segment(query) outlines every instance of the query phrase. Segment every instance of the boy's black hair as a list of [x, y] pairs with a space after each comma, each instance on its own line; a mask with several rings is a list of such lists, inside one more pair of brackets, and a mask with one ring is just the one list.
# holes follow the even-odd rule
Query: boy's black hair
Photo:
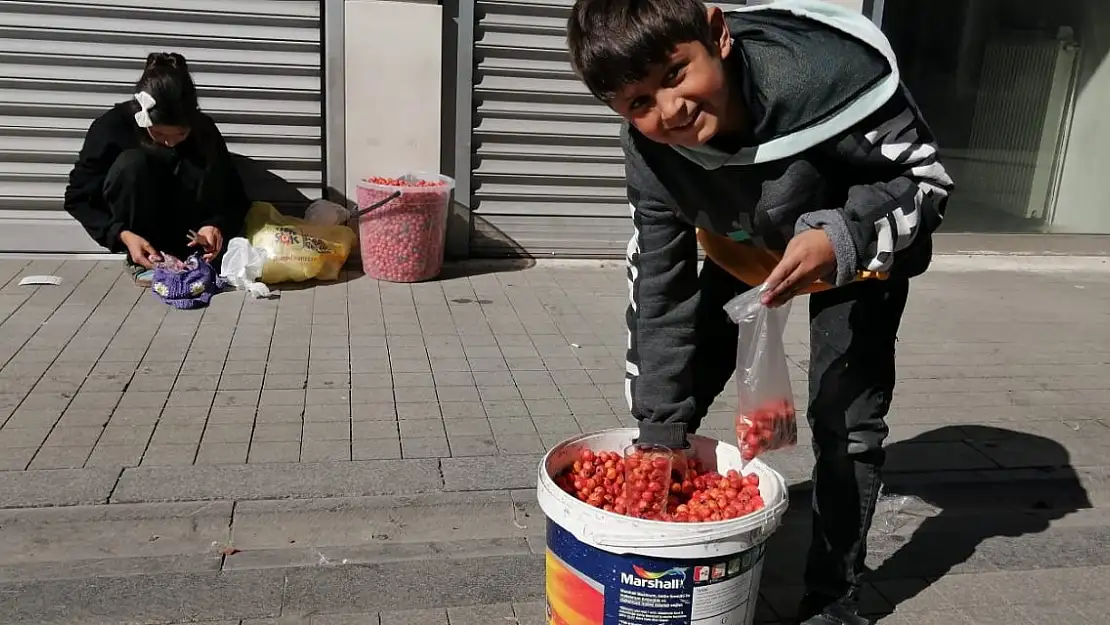
[[[153, 53], [148, 56], [143, 73], [135, 87], [135, 93], [147, 92], [154, 98], [155, 104], [149, 112], [153, 124], [187, 127], [191, 127], [199, 111], [196, 86], [189, 71], [186, 59], [179, 53]], [[138, 102], [132, 103], [135, 113], [139, 110]]]
[[687, 42], [700, 42], [711, 51], [715, 50], [705, 4], [700, 0], [576, 0], [568, 24], [568, 48], [575, 71], [594, 96], [608, 103], [621, 87], [642, 80], [653, 66], [665, 62], [678, 45]]

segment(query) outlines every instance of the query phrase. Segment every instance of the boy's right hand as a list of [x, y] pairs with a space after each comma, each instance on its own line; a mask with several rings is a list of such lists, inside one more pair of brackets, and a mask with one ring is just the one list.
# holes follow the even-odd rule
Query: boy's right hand
[[119, 236], [120, 240], [127, 249], [132, 262], [141, 266], [147, 269], [153, 269], [152, 259], [157, 260], [159, 255], [156, 249], [144, 238], [130, 231], [122, 231]]

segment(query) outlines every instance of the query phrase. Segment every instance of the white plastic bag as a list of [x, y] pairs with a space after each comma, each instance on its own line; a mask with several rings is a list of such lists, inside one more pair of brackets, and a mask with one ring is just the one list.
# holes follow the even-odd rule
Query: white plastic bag
[[238, 236], [230, 241], [222, 262], [221, 275], [228, 283], [237, 289], [247, 291], [253, 298], [268, 297], [272, 294], [266, 285], [258, 281], [262, 274], [264, 265], [267, 259], [267, 254], [264, 249], [251, 246], [248, 240]]
[[351, 213], [347, 209], [340, 205], [330, 201], [322, 199], [318, 199], [310, 204], [305, 213], [305, 220], [309, 223], [316, 225], [331, 226], [346, 225], [351, 217]]

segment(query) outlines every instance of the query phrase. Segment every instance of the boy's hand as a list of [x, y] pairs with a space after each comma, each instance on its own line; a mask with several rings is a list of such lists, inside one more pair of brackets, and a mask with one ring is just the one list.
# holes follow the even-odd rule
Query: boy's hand
[[794, 236], [787, 246], [782, 258], [765, 281], [768, 290], [762, 295], [762, 304], [773, 308], [783, 305], [801, 290], [833, 272], [836, 268], [836, 259], [833, 246], [825, 232], [819, 229], [813, 229]]

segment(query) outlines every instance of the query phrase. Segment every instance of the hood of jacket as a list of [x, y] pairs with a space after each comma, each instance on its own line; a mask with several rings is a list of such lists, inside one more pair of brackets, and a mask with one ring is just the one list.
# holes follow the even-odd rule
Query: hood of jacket
[[771, 4], [750, 6], [727, 11], [724, 15], [735, 43], [726, 64], [737, 95], [744, 99], [749, 119], [749, 141], [738, 151], [730, 152], [708, 145], [693, 147], [673, 146], [680, 154], [707, 169], [767, 162], [795, 156], [844, 132], [878, 110], [900, 88], [900, 76], [894, 52], [882, 31], [865, 16], [820, 0], [780, 0]]

